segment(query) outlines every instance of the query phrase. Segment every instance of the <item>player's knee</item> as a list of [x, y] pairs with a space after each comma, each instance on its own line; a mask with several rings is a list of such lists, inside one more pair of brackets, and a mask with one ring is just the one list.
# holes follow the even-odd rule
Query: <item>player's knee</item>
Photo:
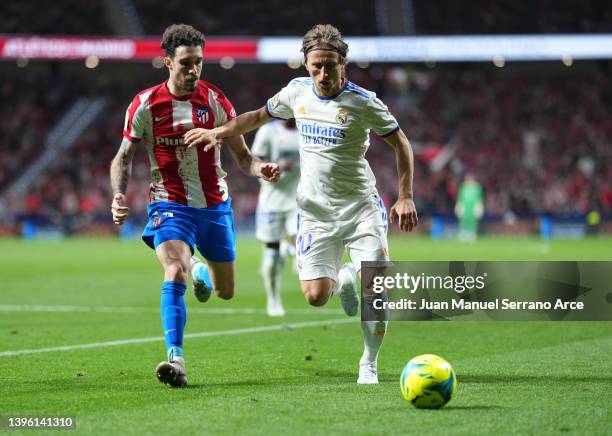
[[304, 291], [304, 295], [309, 304], [313, 306], [322, 306], [328, 301], [329, 295], [316, 289], [308, 289]]
[[166, 280], [170, 280], [183, 282], [183, 283], [187, 282], [187, 277], [188, 267], [184, 263], [177, 259], [175, 259], [168, 262], [164, 267]]

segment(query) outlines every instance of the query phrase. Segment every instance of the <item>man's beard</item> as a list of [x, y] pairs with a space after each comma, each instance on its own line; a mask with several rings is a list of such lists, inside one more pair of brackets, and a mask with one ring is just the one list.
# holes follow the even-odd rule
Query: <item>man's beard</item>
[[193, 91], [197, 88], [197, 84], [198, 80], [196, 80], [192, 82], [186, 81], [184, 85], [184, 90], [187, 91]]

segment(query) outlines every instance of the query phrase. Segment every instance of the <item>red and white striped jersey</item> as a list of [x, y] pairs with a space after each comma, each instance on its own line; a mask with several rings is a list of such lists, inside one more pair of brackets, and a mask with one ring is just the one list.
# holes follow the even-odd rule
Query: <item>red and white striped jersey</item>
[[217, 87], [204, 81], [199, 81], [197, 88], [192, 94], [180, 97], [171, 94], [165, 82], [143, 91], [136, 96], [128, 108], [126, 114], [123, 136], [132, 142], [137, 142], [144, 137], [150, 162], [151, 179], [150, 202], [164, 201], [182, 204], [197, 208], [205, 208], [227, 200], [228, 190], [225, 178], [227, 173], [221, 167], [220, 152], [217, 147], [204, 153], [201, 147], [187, 148], [184, 144], [184, 133], [193, 128], [203, 128], [210, 129], [222, 125], [237, 116], [231, 103]]

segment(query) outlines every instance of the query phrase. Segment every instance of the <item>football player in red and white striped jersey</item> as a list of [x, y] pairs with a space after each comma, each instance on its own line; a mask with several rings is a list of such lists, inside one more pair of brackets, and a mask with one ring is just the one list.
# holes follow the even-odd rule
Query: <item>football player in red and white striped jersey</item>
[[[233, 106], [219, 88], [199, 79], [202, 71], [204, 36], [191, 26], [180, 24], [168, 27], [164, 33], [161, 46], [165, 53], [164, 61], [169, 73], [169, 80], [139, 93], [128, 107], [121, 146], [111, 165], [110, 172], [113, 197], [111, 208], [114, 222], [119, 225], [126, 221], [129, 211], [125, 196], [136, 144], [143, 140], [149, 157], [151, 173], [149, 220], [142, 237], [146, 244], [155, 249], [158, 258], [164, 269], [161, 305], [162, 324], [166, 341], [168, 360], [159, 364], [156, 371], [161, 381], [176, 388], [187, 385], [183, 354], [183, 337], [186, 315], [183, 297], [190, 269], [194, 280], [194, 290], [199, 301], [206, 301], [213, 287], [220, 298], [231, 299], [234, 293], [235, 271], [235, 240], [231, 202], [218, 147], [205, 152], [202, 147], [185, 147], [184, 134], [192, 128], [215, 128], [237, 117]], [[277, 181], [280, 175], [278, 164], [263, 162], [251, 154], [243, 137], [240, 135], [224, 139], [234, 158], [245, 173], [270, 181]], [[207, 260], [207, 266], [193, 256], [194, 245]]]

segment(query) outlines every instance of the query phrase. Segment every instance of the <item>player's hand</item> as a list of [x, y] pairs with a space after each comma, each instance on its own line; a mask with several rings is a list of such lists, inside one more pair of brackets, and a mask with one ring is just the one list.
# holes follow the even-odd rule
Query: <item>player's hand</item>
[[401, 231], [411, 231], [418, 225], [418, 217], [415, 205], [412, 199], [405, 198], [401, 198], [391, 207], [389, 217], [392, 224], [398, 216], [398, 223]]
[[215, 129], [210, 130], [201, 128], [195, 128], [186, 132], [184, 136], [185, 141], [185, 145], [189, 148], [200, 144], [204, 144], [203, 150], [206, 151], [210, 150], [217, 146], [220, 146], [220, 140], [217, 138]]
[[272, 182], [277, 182], [280, 178], [281, 171], [278, 165], [279, 164], [266, 162], [260, 164], [258, 176], [267, 181]]
[[125, 205], [126, 201], [125, 195], [121, 193], [116, 193], [113, 198], [111, 207], [111, 211], [113, 216], [113, 222], [118, 225], [123, 224], [127, 218], [129, 212], [129, 208]]

